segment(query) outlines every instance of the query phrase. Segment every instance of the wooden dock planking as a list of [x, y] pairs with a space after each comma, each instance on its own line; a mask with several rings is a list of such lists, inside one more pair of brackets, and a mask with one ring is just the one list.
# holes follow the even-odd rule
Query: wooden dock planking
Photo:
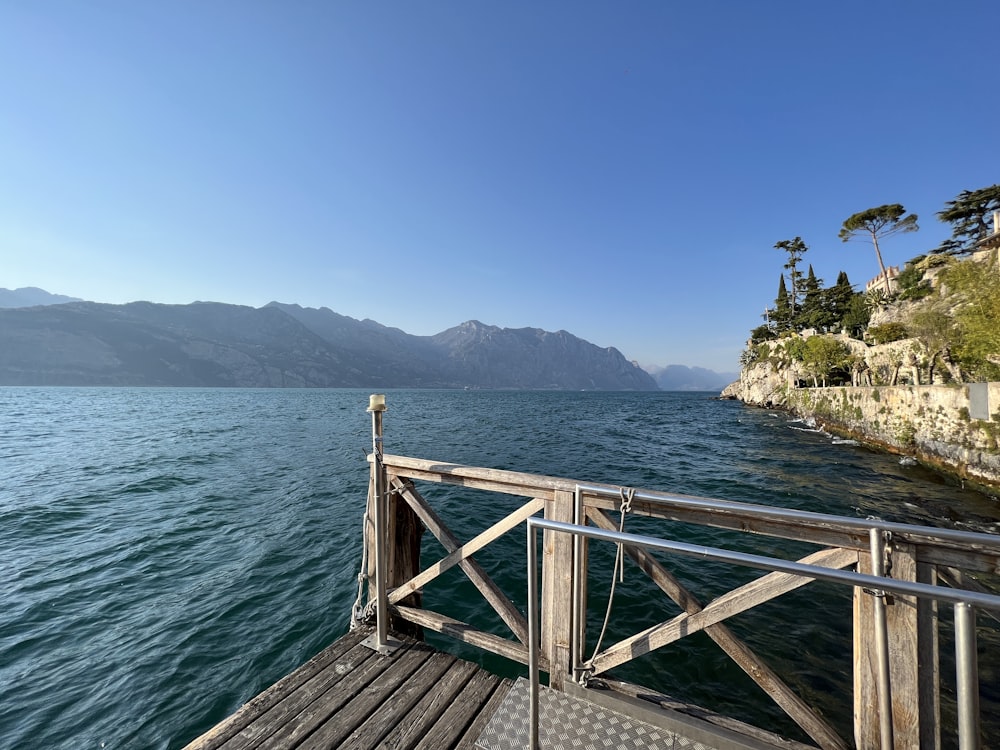
[[407, 722], [399, 722], [392, 731], [381, 740], [381, 744], [386, 747], [415, 747], [431, 730], [452, 703], [457, 700], [459, 694], [479, 668], [467, 661], [455, 659], [440, 681], [425, 693], [412, 711], [413, 718]]
[[512, 684], [489, 673], [475, 665], [437, 651], [423, 643], [407, 639], [391, 657], [382, 657], [360, 643], [367, 633], [352, 633], [338, 640], [314, 658], [248, 702], [227, 719], [186, 746], [185, 750], [297, 750], [332, 748], [415, 750], [422, 748], [470, 748]]
[[[484, 696], [488, 696], [479, 712], [472, 717], [472, 721], [467, 728], [456, 746], [456, 750], [472, 750], [479, 736], [489, 723], [514, 684], [509, 680], [504, 679], [498, 683], [482, 686]], [[494, 676], [485, 672], [477, 673], [473, 679], [485, 684], [485, 679], [480, 680], [479, 677], [490, 678]], [[434, 746], [425, 739], [417, 750], [432, 750]]]

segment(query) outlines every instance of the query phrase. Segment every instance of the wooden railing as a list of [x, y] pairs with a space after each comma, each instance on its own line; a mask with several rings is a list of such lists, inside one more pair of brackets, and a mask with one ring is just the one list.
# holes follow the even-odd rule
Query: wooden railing
[[[366, 545], [376, 549], [377, 518], [381, 518], [385, 598], [393, 630], [424, 627], [523, 664], [528, 664], [528, 630], [525, 615], [472, 557], [540, 512], [545, 519], [618, 530], [611, 513], [621, 512], [624, 499], [630, 514], [807, 543], [820, 547], [798, 562], [879, 575], [887, 570], [893, 579], [984, 591], [966, 573], [1000, 572], [1000, 537], [799, 511], [606, 485], [581, 484], [573, 480], [382, 454], [380, 420], [372, 456]], [[605, 648], [584, 666], [576, 646], [585, 642], [586, 616], [573, 617], [575, 599], [586, 586], [587, 543], [545, 530], [542, 542], [541, 665], [555, 689], [602, 673], [696, 632], [704, 632], [821, 748], [848, 748], [850, 744], [725, 624], [726, 620], [810, 583], [810, 578], [774, 571], [704, 603], [648, 552], [626, 547], [624, 551], [682, 611], [680, 615], [629, 636]], [[889, 706], [895, 747], [941, 747], [937, 610], [934, 601], [898, 595], [885, 607], [886, 598], [856, 587], [853, 599], [854, 746], [861, 748], [879, 747], [886, 735], [878, 706]], [[417, 482], [450, 485], [524, 498], [517, 508], [463, 543], [417, 489]], [[478, 629], [451, 615], [422, 607], [422, 590], [457, 565], [511, 631], [508, 638]], [[430, 564], [420, 560], [420, 537], [425, 529], [437, 538], [447, 554]], [[378, 561], [369, 555], [370, 598], [375, 601]], [[884, 643], [873, 637], [881, 618], [888, 633]], [[880, 684], [879, 663], [887, 667]]]

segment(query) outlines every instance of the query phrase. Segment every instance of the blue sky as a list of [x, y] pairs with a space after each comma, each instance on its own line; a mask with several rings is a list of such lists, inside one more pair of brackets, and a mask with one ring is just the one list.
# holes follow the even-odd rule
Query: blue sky
[[920, 215], [921, 232], [889, 238], [882, 247], [887, 263], [897, 264], [936, 245], [951, 233], [933, 215], [960, 192], [1000, 183], [997, 11], [990, 2], [586, 2], [263, 2], [226, 0], [153, 2], [6, 0], [0, 12], [0, 287], [31, 286], [102, 302], [209, 300], [258, 306], [277, 299], [374, 320], [416, 334], [432, 334], [470, 319], [501, 326], [563, 329], [647, 365], [686, 364], [733, 371], [748, 333], [774, 298], [785, 256], [772, 245], [801, 235], [817, 275], [832, 284], [841, 269], [860, 285], [878, 271], [870, 245], [840, 242], [836, 235], [845, 217], [872, 206], [897, 202]]

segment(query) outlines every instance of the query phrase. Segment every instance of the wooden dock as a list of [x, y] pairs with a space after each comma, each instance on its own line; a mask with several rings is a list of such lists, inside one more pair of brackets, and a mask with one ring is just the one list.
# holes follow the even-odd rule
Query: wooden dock
[[[383, 397], [371, 398], [373, 435], [362, 572], [368, 583], [368, 605], [359, 597], [351, 614], [355, 629], [187, 746], [186, 750], [302, 748], [514, 750], [528, 746], [528, 680], [506, 680], [401, 634], [433, 631], [521, 665], [536, 665], [550, 676], [538, 702], [538, 746], [546, 748], [685, 748], [689, 750], [837, 750], [904, 747], [941, 748], [943, 735], [957, 735], [962, 750], [996, 746], [995, 737], [981, 738], [976, 611], [1000, 613], [1000, 597], [977, 581], [976, 575], [1000, 571], [1000, 536], [801, 511], [528, 474], [385, 454], [382, 450]], [[850, 587], [853, 625], [853, 737], [846, 737], [727, 626], [726, 620], [819, 580]], [[637, 686], [618, 681], [613, 670], [636, 659], [650, 659], [690, 635], [704, 632], [814, 744], [809, 745]], [[621, 551], [681, 612], [606, 647], [588, 659], [587, 612], [591, 543], [622, 542]], [[749, 534], [808, 544], [814, 550], [796, 561], [620, 533], [627, 515], [702, 526], [735, 538]], [[448, 485], [522, 498], [505, 516], [463, 541], [417, 487]], [[427, 609], [423, 589], [457, 566], [478, 590], [511, 635], [479, 629], [449, 613]], [[682, 583], [650, 549], [764, 570], [763, 574], [707, 601]], [[510, 562], [525, 571], [529, 615], [487, 573], [472, 556], [506, 534], [527, 527], [525, 557]], [[942, 727], [939, 603], [953, 615], [956, 720]], [[430, 532], [445, 550], [440, 560], [421, 561], [423, 532]], [[390, 631], [401, 647], [385, 656]], [[829, 617], [826, 611], [802, 614], [806, 617]]]
[[391, 659], [382, 657], [361, 643], [367, 633], [357, 632], [344, 636], [308, 662], [241, 707], [236, 713], [186, 746], [185, 750], [224, 750], [333, 748], [419, 750], [470, 749], [508, 692], [512, 681], [492, 675], [474, 664], [440, 652], [421, 642], [407, 639]]
[[[519, 750], [527, 745], [527, 689], [524, 679], [516, 683], [488, 672], [476, 665], [406, 637], [391, 636], [402, 645], [388, 658], [370, 648], [371, 630], [345, 635], [312, 659], [244, 705], [237, 712], [186, 746], [183, 750], [311, 750], [339, 748], [354, 750]], [[628, 684], [596, 695], [593, 691], [572, 691], [568, 694], [544, 688], [542, 710], [546, 739], [544, 747], [563, 750], [597, 747], [628, 748], [632, 750], [811, 750], [806, 746], [721, 716], [659, 696], [656, 702], [646, 690], [645, 700], [629, 699]]]

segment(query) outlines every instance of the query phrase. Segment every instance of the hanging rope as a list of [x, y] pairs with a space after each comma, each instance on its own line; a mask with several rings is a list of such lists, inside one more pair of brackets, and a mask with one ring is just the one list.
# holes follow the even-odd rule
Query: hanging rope
[[[360, 569], [357, 579], [358, 583], [357, 595], [351, 611], [350, 631], [352, 632], [367, 626], [375, 615], [376, 600], [372, 600], [364, 605], [364, 588], [369, 579], [367, 572], [369, 551], [368, 546], [368, 530], [370, 519], [366, 504], [366, 509], [363, 515], [362, 526], [362, 551]], [[376, 461], [380, 458], [376, 451]]]
[[[623, 544], [618, 542], [607, 607], [602, 627], [591, 658], [585, 662], [584, 669], [581, 675], [581, 683], [585, 685], [588, 677], [593, 671], [593, 663], [598, 653], [609, 623], [617, 581], [624, 582], [624, 551]], [[620, 514], [619, 533], [623, 532], [624, 528], [626, 515], [631, 511], [631, 504], [635, 494], [635, 489], [621, 487], [619, 490], [621, 503], [619, 508]]]
[[369, 607], [363, 604], [364, 596], [364, 588], [368, 578], [367, 572], [368, 556], [367, 530], [369, 522], [369, 515], [367, 509], [363, 515], [362, 532], [363, 542], [360, 569], [357, 577], [358, 583], [357, 595], [351, 611], [350, 631], [354, 631], [365, 626], [373, 613], [368, 611]]

